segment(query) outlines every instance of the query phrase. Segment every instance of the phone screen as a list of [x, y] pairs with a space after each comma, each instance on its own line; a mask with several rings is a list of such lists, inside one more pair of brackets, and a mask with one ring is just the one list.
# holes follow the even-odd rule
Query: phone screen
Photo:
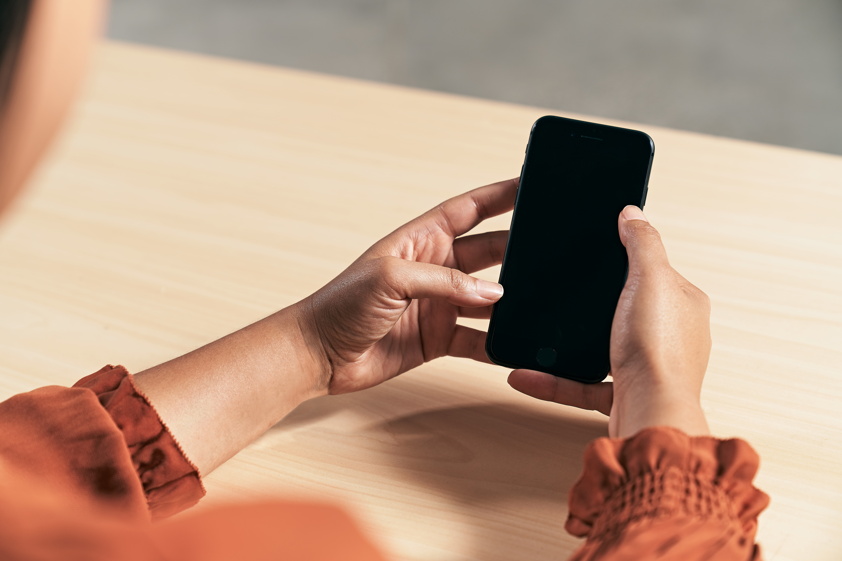
[[585, 382], [600, 382], [609, 372], [609, 348], [611, 328], [616, 306], [627, 275], [627, 255], [618, 235], [618, 215], [627, 204], [643, 207], [654, 148], [651, 138], [642, 132], [556, 117], [542, 117], [533, 126], [527, 150], [500, 279], [505, 294], [494, 307], [486, 346], [489, 357], [495, 362], [506, 366], [530, 368]]

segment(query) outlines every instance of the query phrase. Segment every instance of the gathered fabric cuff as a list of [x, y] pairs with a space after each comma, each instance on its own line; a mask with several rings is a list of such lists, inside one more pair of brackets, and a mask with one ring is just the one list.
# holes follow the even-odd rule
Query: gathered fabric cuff
[[194, 505], [204, 496], [205, 491], [197, 468], [186, 456], [147, 398], [135, 385], [132, 377], [124, 367], [108, 365], [99, 371], [80, 380], [73, 386], [92, 390], [122, 432], [134, 466], [143, 488], [152, 520], [168, 517]]
[[715, 519], [738, 530], [740, 545], [752, 545], [757, 527], [757, 516], [768, 505], [769, 497], [753, 486], [752, 481], [759, 467], [759, 457], [748, 443], [739, 439], [720, 440], [712, 437], [690, 437], [677, 429], [666, 427], [646, 428], [630, 438], [620, 439], [601, 438], [590, 443], [585, 452], [583, 474], [570, 491], [567, 531], [577, 537], [587, 537], [588, 541], [615, 542], [629, 525], [649, 519], [683, 518], [697, 521]]

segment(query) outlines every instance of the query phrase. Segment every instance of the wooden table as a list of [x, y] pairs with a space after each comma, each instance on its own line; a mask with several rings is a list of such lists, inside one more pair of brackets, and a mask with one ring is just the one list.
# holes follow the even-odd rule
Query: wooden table
[[[185, 352], [296, 301], [329, 280], [376, 239], [447, 197], [518, 173], [530, 125], [540, 115], [559, 112], [111, 43], [99, 50], [91, 79], [61, 140], [0, 232], [0, 398], [47, 384], [68, 384], [108, 363], [122, 363], [135, 372]], [[662, 233], [674, 267], [712, 296], [714, 346], [702, 400], [715, 434], [747, 438], [763, 457], [757, 484], [772, 496], [772, 506], [762, 515], [759, 537], [769, 560], [842, 559], [842, 158], [639, 125], [654, 138], [657, 148], [646, 213]], [[206, 480], [209, 495], [197, 509], [227, 501], [278, 497], [342, 502], [396, 560], [535, 560], [564, 558], [579, 542], [564, 533], [567, 491], [578, 475], [585, 443], [606, 433], [605, 417], [532, 400], [508, 388], [505, 369], [444, 358], [367, 392], [308, 402]], [[507, 228], [508, 216], [491, 221], [485, 229]]]

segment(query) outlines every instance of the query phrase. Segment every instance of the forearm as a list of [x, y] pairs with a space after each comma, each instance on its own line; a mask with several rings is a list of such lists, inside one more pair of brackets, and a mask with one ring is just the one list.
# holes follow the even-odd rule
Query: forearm
[[645, 383], [638, 381], [634, 388], [616, 391], [611, 416], [610, 423], [614, 423], [611, 434], [620, 438], [631, 437], [647, 427], [669, 426], [680, 430], [691, 436], [708, 436], [710, 432], [698, 395], [693, 391], [671, 388], [666, 388], [654, 383]]
[[291, 306], [245, 328], [178, 358], [135, 375], [135, 383], [146, 395], [192, 462], [196, 465], [202, 475], [208, 474], [242, 449], [304, 401], [326, 393], [317, 362], [300, 327], [301, 307]]

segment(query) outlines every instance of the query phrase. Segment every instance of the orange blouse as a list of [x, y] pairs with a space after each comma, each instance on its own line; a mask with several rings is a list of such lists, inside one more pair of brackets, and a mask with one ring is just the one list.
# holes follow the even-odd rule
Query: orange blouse
[[[158, 524], [149, 523], [193, 506], [205, 493], [198, 473], [124, 368], [108, 366], [68, 388], [46, 387], [12, 397], [0, 406], [0, 559], [110, 559], [257, 560], [270, 559], [376, 561], [385, 559], [344, 512], [333, 506], [276, 502], [220, 508]], [[757, 515], [766, 507], [769, 498], [751, 485], [759, 462], [756, 454], [745, 441], [691, 438], [672, 428], [645, 429], [630, 439], [597, 439], [586, 450], [584, 474], [571, 491], [567, 531], [587, 539], [574, 560], [664, 559], [689, 560], [698, 559], [743, 560], [760, 558], [754, 540]]]

